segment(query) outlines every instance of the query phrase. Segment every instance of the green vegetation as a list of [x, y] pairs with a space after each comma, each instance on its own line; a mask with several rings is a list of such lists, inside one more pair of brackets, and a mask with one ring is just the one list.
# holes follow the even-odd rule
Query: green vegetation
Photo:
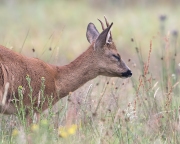
[[[105, 14], [109, 21], [114, 23], [112, 31], [113, 38], [122, 57], [133, 72], [133, 76], [129, 79], [110, 78], [99, 76], [68, 96], [60, 100], [53, 108], [51, 104], [51, 97], [48, 101], [49, 105], [49, 109], [41, 114], [41, 121], [36, 124], [36, 116], [34, 116], [34, 123], [27, 128], [24, 113], [26, 108], [21, 102], [21, 107], [18, 112], [17, 116], [10, 116], [0, 115], [0, 143], [26, 143], [30, 142], [35, 143], [68, 143], [113, 144], [126, 143], [130, 144], [139, 143], [146, 144], [157, 143], [171, 143], [176, 144], [180, 143], [180, 125], [179, 121], [180, 111], [180, 90], [179, 77], [180, 73], [179, 42], [178, 31], [180, 31], [180, 8], [177, 3], [173, 4], [166, 1], [162, 4], [154, 4], [149, 5], [138, 1], [137, 4], [128, 4], [123, 7], [120, 2], [114, 1], [112, 3], [99, 1], [84, 1], [80, 0], [72, 1], [65, 1], [48, 0], [32, 1], [11, 0], [0, 2], [0, 44], [5, 46], [25, 55], [39, 58], [49, 63], [63, 65], [71, 61], [88, 48], [88, 44], [85, 36], [87, 24], [92, 21], [100, 32], [101, 28], [97, 18], [102, 19]], [[28, 76], [26, 77], [30, 90], [32, 89], [30, 84], [33, 80]], [[23, 99], [22, 86], [19, 86], [18, 90], [21, 98]], [[41, 92], [43, 93], [44, 87], [44, 78], [42, 78]], [[33, 108], [30, 106], [31, 112], [33, 118]], [[32, 97], [30, 92], [29, 97]]]

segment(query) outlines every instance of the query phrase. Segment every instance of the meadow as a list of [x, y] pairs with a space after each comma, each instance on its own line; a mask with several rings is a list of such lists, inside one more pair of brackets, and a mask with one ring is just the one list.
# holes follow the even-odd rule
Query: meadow
[[179, 40], [180, 22], [180, 5], [166, 1], [149, 5], [140, 0], [135, 4], [122, 5], [116, 1], [111, 2], [99, 0], [100, 1], [84, 1], [80, 0], [72, 1], [41, 0], [37, 1], [8, 0], [10, 1], [0, 1], [0, 44], [26, 56], [38, 58], [48, 63], [59, 65], [63, 65], [67, 64], [73, 60], [88, 48], [89, 44], [86, 38], [86, 30], [89, 22], [93, 22], [96, 26], [99, 32], [101, 32], [101, 26], [97, 18], [102, 19], [105, 14], [109, 21], [114, 23], [112, 31], [113, 39], [121, 56], [132, 71], [133, 77], [126, 79], [112, 78], [100, 76], [90, 81], [74, 92], [69, 93], [69, 95], [61, 100], [53, 107], [49, 100], [49, 109], [42, 113], [40, 122], [35, 121], [32, 125], [27, 127], [23, 116], [23, 109], [15, 116], [0, 115], [0, 143], [4, 144], [8, 143], [12, 144], [29, 142], [38, 144], [61, 143], [74, 144], [78, 143], [97, 144], [152, 144], [176, 144], [180, 143], [180, 86], [179, 81], [180, 67], [179, 48], [180, 44]]

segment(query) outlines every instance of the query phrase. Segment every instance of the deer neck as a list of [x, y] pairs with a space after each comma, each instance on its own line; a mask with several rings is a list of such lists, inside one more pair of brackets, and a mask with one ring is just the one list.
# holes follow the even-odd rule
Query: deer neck
[[57, 73], [56, 86], [59, 93], [60, 98], [61, 98], [69, 94], [69, 92], [73, 92], [88, 81], [98, 76], [98, 69], [95, 64], [97, 63], [93, 57], [95, 52], [92, 46], [90, 46], [87, 50], [76, 59], [69, 64], [64, 66], [61, 66], [57, 67]]

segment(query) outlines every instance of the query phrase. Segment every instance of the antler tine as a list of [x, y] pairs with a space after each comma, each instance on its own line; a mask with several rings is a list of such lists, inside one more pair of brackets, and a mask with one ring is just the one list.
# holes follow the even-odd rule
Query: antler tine
[[109, 24], [106, 17], [104, 16], [107, 28], [108, 26], [109, 28]]
[[[109, 28], [109, 24], [105, 15], [104, 16], [107, 28], [108, 26]], [[112, 41], [112, 35], [110, 30], [110, 37]]]
[[101, 24], [102, 28], [102, 30], [105, 30], [103, 22], [99, 19], [98, 19]]

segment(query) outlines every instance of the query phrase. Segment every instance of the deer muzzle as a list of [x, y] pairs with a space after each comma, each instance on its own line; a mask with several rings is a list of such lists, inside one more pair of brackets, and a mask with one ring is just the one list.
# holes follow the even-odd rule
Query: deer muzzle
[[122, 73], [122, 77], [127, 77], [125, 78], [130, 77], [132, 76], [132, 74], [131, 70], [127, 70], [129, 71]]

